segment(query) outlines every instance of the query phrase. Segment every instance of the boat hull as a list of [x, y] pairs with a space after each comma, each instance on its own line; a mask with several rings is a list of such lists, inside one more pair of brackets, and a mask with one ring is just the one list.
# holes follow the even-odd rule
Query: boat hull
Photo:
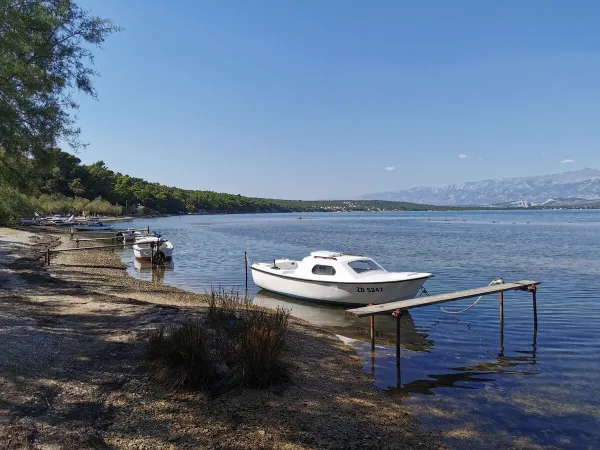
[[269, 291], [295, 298], [328, 303], [355, 305], [377, 304], [413, 298], [417, 295], [421, 287], [428, 277], [379, 283], [348, 283], [324, 282], [274, 275], [258, 270], [253, 267], [252, 272], [254, 283], [258, 286]]
[[84, 226], [74, 226], [75, 230], [80, 231], [104, 231], [111, 230], [112, 226], [105, 225], [99, 226], [88, 226], [82, 225]]
[[[145, 244], [141, 245], [136, 244], [133, 246], [133, 250], [135, 258], [141, 260], [151, 260], [152, 254], [152, 250], [149, 244]], [[172, 259], [173, 245], [166, 245], [169, 243], [163, 243], [160, 247], [160, 251], [162, 251], [167, 261]]]

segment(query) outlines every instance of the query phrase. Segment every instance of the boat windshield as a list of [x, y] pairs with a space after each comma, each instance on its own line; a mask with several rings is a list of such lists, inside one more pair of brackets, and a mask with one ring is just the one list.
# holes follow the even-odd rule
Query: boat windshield
[[369, 259], [364, 260], [358, 260], [349, 262], [348, 264], [354, 271], [358, 273], [362, 273], [372, 271], [383, 271], [385, 270], [374, 261]]

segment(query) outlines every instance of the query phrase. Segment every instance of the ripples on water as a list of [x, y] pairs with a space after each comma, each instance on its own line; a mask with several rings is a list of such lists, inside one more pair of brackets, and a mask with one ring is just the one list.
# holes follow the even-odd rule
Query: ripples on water
[[[519, 446], [544, 445], [562, 447], [597, 448], [600, 440], [600, 306], [600, 268], [599, 259], [600, 213], [587, 211], [527, 211], [519, 212], [465, 212], [326, 214], [293, 215], [187, 216], [136, 222], [135, 226], [158, 229], [176, 245], [173, 266], [160, 275], [164, 282], [201, 293], [213, 286], [244, 289], [244, 250], [252, 260], [268, 261], [279, 257], [300, 258], [317, 249], [360, 252], [373, 257], [389, 270], [427, 271], [436, 274], [425, 286], [433, 294], [487, 285], [493, 279], [501, 277], [508, 281], [530, 279], [542, 281], [538, 294], [538, 330], [534, 333], [531, 294], [520, 292], [505, 293], [504, 328], [500, 330], [498, 296], [485, 297], [475, 308], [458, 316], [445, 315], [435, 306], [413, 310], [402, 318], [402, 348], [401, 379], [398, 387], [393, 344], [395, 330], [392, 318], [377, 317], [378, 343], [375, 360], [371, 360], [367, 341], [368, 319], [352, 319], [343, 314], [343, 309], [311, 305], [263, 292], [258, 293], [257, 304], [285, 304], [294, 314], [353, 338], [366, 370], [374, 373], [376, 384], [394, 396], [400, 394], [427, 426], [439, 429], [451, 445], [460, 447]], [[152, 280], [152, 271], [135, 269], [130, 251], [122, 252], [132, 275]], [[471, 299], [445, 305], [446, 309], [461, 309], [472, 303]], [[249, 279], [251, 293], [258, 291]]]

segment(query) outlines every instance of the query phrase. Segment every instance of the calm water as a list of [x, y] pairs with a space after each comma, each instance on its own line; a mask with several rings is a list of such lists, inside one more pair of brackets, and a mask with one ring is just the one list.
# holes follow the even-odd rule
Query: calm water
[[[248, 252], [251, 261], [284, 257], [301, 258], [316, 249], [358, 252], [371, 256], [389, 270], [428, 271], [436, 274], [425, 286], [432, 294], [483, 286], [499, 276], [508, 281], [530, 279], [542, 281], [538, 294], [538, 329], [534, 331], [531, 295], [523, 292], [505, 293], [504, 326], [500, 329], [498, 296], [485, 297], [474, 309], [457, 316], [446, 315], [435, 306], [413, 310], [402, 321], [402, 364], [398, 381], [393, 346], [394, 324], [391, 319], [377, 317], [378, 348], [372, 360], [367, 341], [368, 321], [348, 318], [339, 308], [316, 306], [261, 292], [256, 295], [256, 303], [287, 306], [293, 314], [312, 321], [350, 338], [363, 358], [365, 370], [373, 372], [376, 384], [393, 396], [401, 396], [425, 425], [442, 433], [449, 444], [458, 447], [515, 446], [519, 447], [548, 446], [567, 448], [600, 448], [600, 227], [600, 211], [525, 211], [521, 212], [460, 212], [323, 214], [283, 215], [193, 216], [138, 221], [134, 226], [159, 230], [175, 244], [174, 264], [159, 276], [144, 267], [135, 269], [131, 250], [121, 253], [133, 275], [148, 279], [160, 277], [163, 282], [199, 292], [218, 286], [244, 289], [244, 251]], [[444, 305], [446, 309], [462, 309], [473, 301], [467, 300]], [[250, 278], [251, 293], [258, 293]]]

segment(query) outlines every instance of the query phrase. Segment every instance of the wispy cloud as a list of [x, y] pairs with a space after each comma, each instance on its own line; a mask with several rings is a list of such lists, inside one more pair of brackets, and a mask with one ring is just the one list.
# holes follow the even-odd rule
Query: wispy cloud
[[544, 152], [540, 154], [543, 156], [546, 156], [548, 154]]
[[560, 163], [563, 164], [573, 163], [576, 161], [572, 159], [564, 159], [566, 160], [561, 160]]
[[478, 158], [479, 160], [483, 160], [484, 158], [480, 156]]
[[461, 153], [461, 154], [458, 155], [458, 158], [461, 159], [469, 159], [472, 157], [466, 154]]
[[393, 166], [388, 166], [383, 169], [385, 171], [393, 171], [397, 169]]

